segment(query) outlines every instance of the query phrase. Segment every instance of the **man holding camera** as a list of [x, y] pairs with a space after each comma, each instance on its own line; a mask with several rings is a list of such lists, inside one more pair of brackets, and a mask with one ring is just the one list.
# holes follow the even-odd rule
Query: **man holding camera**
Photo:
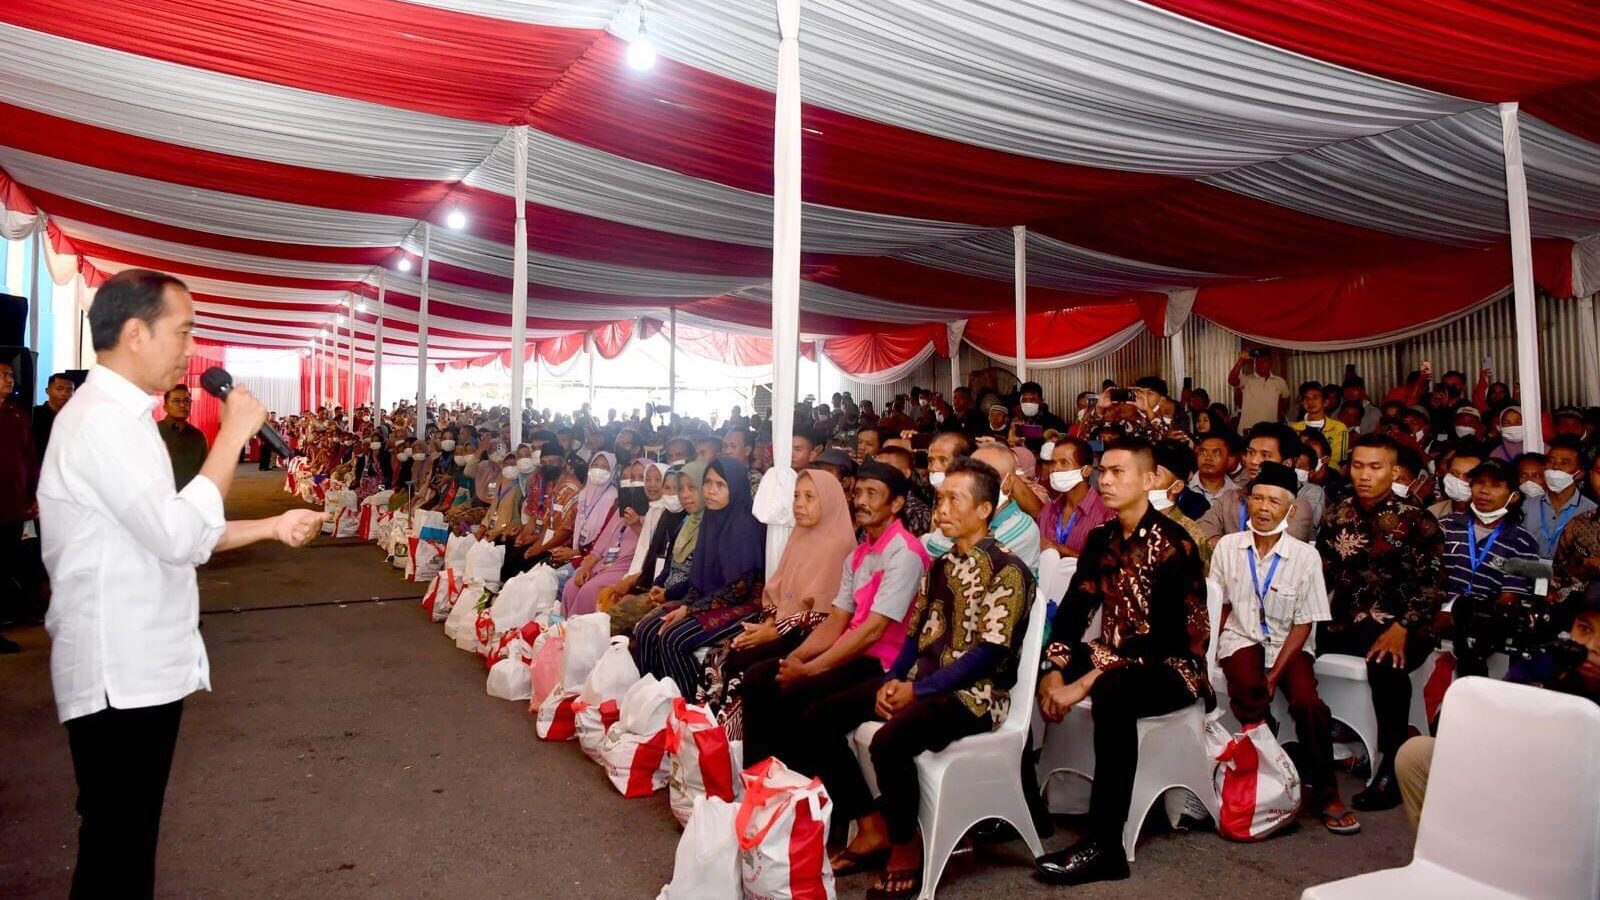
[[[1237, 428], [1242, 433], [1260, 421], [1284, 421], [1292, 395], [1286, 381], [1271, 371], [1270, 351], [1264, 348], [1242, 351], [1228, 375], [1228, 383], [1239, 393], [1241, 410]], [[1251, 364], [1251, 372], [1244, 371], [1247, 362]]]

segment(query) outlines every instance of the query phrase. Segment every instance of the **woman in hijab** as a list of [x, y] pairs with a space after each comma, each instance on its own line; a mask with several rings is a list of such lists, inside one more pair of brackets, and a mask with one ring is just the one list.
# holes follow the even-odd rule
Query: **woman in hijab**
[[[668, 472], [663, 500], [668, 501], [632, 584], [627, 579], [612, 588], [615, 602], [606, 601], [603, 593], [596, 607], [611, 614], [612, 636], [631, 635], [644, 617], [670, 599], [678, 599], [686, 592], [693, 551], [701, 522], [700, 487], [708, 463], [692, 462]], [[636, 658], [638, 642], [633, 643]]]
[[777, 566], [762, 592], [762, 614], [758, 621], [740, 623], [741, 633], [715, 647], [704, 665], [706, 686], [697, 701], [714, 707], [731, 740], [743, 739], [740, 684], [745, 670], [764, 659], [786, 656], [798, 646], [817, 624], [826, 618], [839, 589], [845, 561], [856, 544], [851, 512], [840, 483], [832, 474], [819, 470], [805, 470], [798, 475], [793, 495], [794, 527]]
[[[518, 446], [515, 455], [503, 457], [500, 461], [501, 465], [491, 481], [492, 501], [485, 519], [481, 540], [499, 541], [512, 535], [521, 525], [519, 513], [526, 493], [528, 479], [535, 467], [531, 448], [526, 443]], [[524, 469], [519, 466], [523, 460], [527, 461]]]
[[627, 575], [649, 506], [643, 482], [643, 465], [636, 462], [626, 467], [618, 493], [618, 514], [612, 517], [563, 589], [563, 614], [567, 617], [594, 612], [601, 589], [617, 582]]
[[577, 513], [574, 525], [573, 548], [580, 554], [587, 553], [597, 540], [616, 510], [618, 490], [614, 474], [615, 458], [609, 451], [598, 451], [589, 460], [585, 487], [579, 492]]
[[699, 648], [741, 633], [740, 623], [759, 613], [764, 583], [764, 526], [752, 514], [752, 498], [745, 465], [730, 457], [719, 457], [708, 466], [701, 491], [703, 512], [690, 565], [688, 585], [681, 602], [670, 603], [647, 616], [634, 631], [641, 671], [674, 679], [684, 696], [694, 696], [700, 685], [701, 671], [692, 654]]
[[1521, 410], [1519, 406], [1512, 405], [1504, 407], [1496, 418], [1496, 424], [1500, 442], [1490, 454], [1491, 458], [1513, 463], [1523, 453], [1525, 432]]

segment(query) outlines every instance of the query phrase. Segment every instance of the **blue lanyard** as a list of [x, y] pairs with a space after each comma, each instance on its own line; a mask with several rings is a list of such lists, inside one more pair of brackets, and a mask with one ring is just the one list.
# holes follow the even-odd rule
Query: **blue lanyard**
[[1505, 527], [1506, 523], [1502, 522], [1495, 527], [1486, 538], [1481, 553], [1478, 550], [1475, 524], [1468, 522], [1467, 527], [1467, 535], [1469, 555], [1469, 564], [1472, 572], [1476, 573], [1482, 564], [1488, 557], [1496, 541], [1501, 534]]
[[1248, 548], [1248, 560], [1253, 588], [1258, 604], [1260, 628], [1264, 637], [1270, 635], [1264, 603], [1264, 599], [1270, 591], [1279, 565], [1282, 559], [1282, 555], [1274, 555], [1267, 572], [1265, 583], [1261, 582], [1258, 577], [1256, 552], [1253, 545]]
[[1058, 516], [1056, 524], [1056, 540], [1058, 544], [1065, 546], [1069, 537], [1075, 522], [1083, 510], [1080, 504], [1071, 514], [1063, 527]]
[[1572, 504], [1564, 511], [1558, 515], [1554, 531], [1550, 530], [1548, 518], [1549, 502], [1540, 505], [1541, 529], [1545, 542], [1552, 550], [1560, 535], [1570, 520], [1577, 513], [1580, 504], [1576, 497]]

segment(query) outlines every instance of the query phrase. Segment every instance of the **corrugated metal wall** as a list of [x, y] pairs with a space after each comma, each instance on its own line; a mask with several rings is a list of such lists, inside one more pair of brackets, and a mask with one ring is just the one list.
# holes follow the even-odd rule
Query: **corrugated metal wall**
[[[1427, 334], [1381, 347], [1325, 353], [1281, 352], [1276, 367], [1295, 389], [1303, 380], [1342, 381], [1345, 364], [1354, 364], [1374, 396], [1380, 396], [1427, 359], [1437, 375], [1453, 369], [1466, 372], [1469, 384], [1474, 381], [1483, 356], [1491, 356], [1496, 380], [1515, 380], [1514, 306], [1509, 294], [1474, 313]], [[1125, 385], [1144, 374], [1159, 373], [1171, 383], [1168, 343], [1144, 332], [1127, 345], [1099, 359], [1075, 366], [1029, 372], [1045, 389], [1046, 400], [1056, 409], [1070, 408], [1078, 391], [1095, 390], [1106, 377]], [[1579, 337], [1580, 321], [1577, 302], [1539, 297], [1541, 384], [1546, 405], [1584, 404]], [[1242, 346], [1239, 336], [1195, 315], [1184, 327], [1187, 373], [1216, 400], [1232, 403], [1226, 377]], [[877, 404], [916, 385], [949, 392], [949, 361], [934, 358], [907, 378], [890, 385], [872, 386], [852, 381], [829, 369], [835, 381], [826, 391], [850, 390], [856, 399], [870, 398]], [[1011, 370], [964, 343], [961, 352], [963, 374], [987, 366]]]

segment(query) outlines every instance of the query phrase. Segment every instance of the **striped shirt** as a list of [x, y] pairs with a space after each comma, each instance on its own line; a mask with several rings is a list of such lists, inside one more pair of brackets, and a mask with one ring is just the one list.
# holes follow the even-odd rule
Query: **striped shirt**
[[[1447, 597], [1443, 608], [1448, 609], [1458, 597], [1471, 595], [1491, 599], [1507, 592], [1531, 596], [1532, 588], [1527, 579], [1504, 573], [1506, 559], [1534, 560], [1540, 556], [1537, 539], [1523, 527], [1501, 520], [1503, 527], [1491, 545], [1488, 539], [1493, 530], [1480, 527], [1471, 512], [1450, 513], [1440, 521], [1444, 542], [1443, 564]], [[1486, 554], [1475, 571], [1472, 565], [1471, 542], [1467, 531], [1475, 527], [1478, 552]]]
[[[1293, 626], [1330, 620], [1331, 611], [1323, 577], [1321, 557], [1315, 547], [1285, 532], [1264, 558], [1255, 559], [1255, 576], [1249, 566], [1255, 551], [1254, 535], [1247, 530], [1222, 536], [1213, 551], [1209, 578], [1223, 589], [1224, 603], [1232, 607], [1217, 641], [1217, 659], [1223, 659], [1254, 643], [1264, 648], [1266, 666], [1272, 666]], [[1314, 635], [1308, 637], [1304, 650], [1314, 653]], [[1257, 586], [1266, 594], [1258, 600]]]
[[[1023, 561], [1037, 579], [1040, 553], [1040, 536], [1039, 529], [1034, 520], [1023, 512], [1015, 501], [1008, 501], [991, 521], [989, 532], [1002, 547]], [[939, 559], [953, 547], [953, 541], [936, 529], [921, 537], [924, 547], [933, 559]]]

